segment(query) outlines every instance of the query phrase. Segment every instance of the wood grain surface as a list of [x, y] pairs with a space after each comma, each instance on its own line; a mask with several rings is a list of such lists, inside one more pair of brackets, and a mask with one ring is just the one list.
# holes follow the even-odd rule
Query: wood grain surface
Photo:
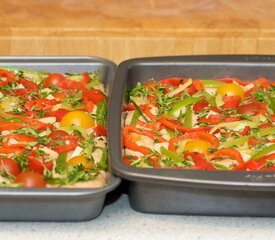
[[149, 56], [173, 55], [208, 54], [275, 54], [275, 0], [269, 0], [189, 0], [74, 0], [0, 0], [0, 55], [92, 55], [108, 58], [118, 63], [129, 58]]

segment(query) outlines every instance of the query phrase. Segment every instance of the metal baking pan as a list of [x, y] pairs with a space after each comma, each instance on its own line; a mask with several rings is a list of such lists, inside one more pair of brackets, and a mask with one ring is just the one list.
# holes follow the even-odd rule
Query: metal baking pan
[[[89, 220], [97, 217], [101, 212], [103, 208], [106, 195], [119, 185], [120, 179], [111, 174], [108, 186], [101, 188], [70, 189], [54, 188], [39, 188], [35, 189], [21, 188], [0, 188], [0, 220], [19, 221], [76, 221]], [[94, 71], [100, 69], [106, 87], [110, 90], [116, 70], [116, 65], [112, 62], [104, 59], [92, 57], [0, 57], [0, 66], [6, 66], [42, 70], [52, 72], [75, 72]]]
[[187, 56], [132, 59], [121, 63], [118, 68], [112, 93], [109, 116], [109, 122], [113, 123], [109, 131], [110, 156], [112, 160], [112, 167], [113, 173], [127, 180], [129, 184], [129, 198], [130, 204], [135, 210], [148, 213], [173, 214], [214, 215], [243, 216], [275, 216], [275, 173], [269, 172], [259, 172], [215, 171], [156, 169], [137, 168], [125, 165], [122, 161], [122, 154], [121, 137], [121, 115], [123, 100], [127, 91], [135, 86], [137, 82], [144, 82], [151, 78], [156, 80], [171, 77], [188, 77], [198, 79], [206, 79], [230, 77], [238, 77], [244, 80], [253, 80], [260, 76], [264, 76], [271, 80], [275, 78], [275, 56], [239, 55], [227, 55], [213, 56]]

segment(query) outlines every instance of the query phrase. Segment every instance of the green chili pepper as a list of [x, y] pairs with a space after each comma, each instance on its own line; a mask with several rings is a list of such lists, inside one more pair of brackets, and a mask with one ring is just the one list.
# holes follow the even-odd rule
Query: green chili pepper
[[183, 161], [183, 159], [173, 152], [163, 147], [161, 147], [160, 150], [161, 154], [162, 154], [169, 158], [173, 161], [177, 163], [179, 163]]
[[275, 144], [273, 144], [269, 146], [264, 148], [263, 149], [252, 156], [251, 159], [257, 159], [262, 157], [270, 153], [271, 152], [275, 151]]
[[189, 104], [186, 108], [185, 116], [184, 121], [184, 126], [189, 129], [192, 128], [192, 112], [191, 107]]
[[225, 84], [224, 82], [213, 80], [202, 80], [203, 85], [207, 88], [216, 88]]
[[141, 116], [140, 112], [136, 109], [133, 114], [130, 124], [131, 125], [135, 126], [139, 117]]
[[173, 106], [171, 110], [168, 111], [167, 115], [172, 117], [175, 112], [183, 107], [187, 106], [187, 105], [195, 103], [201, 100], [201, 98], [197, 97], [190, 97], [192, 98], [187, 98], [179, 101]]

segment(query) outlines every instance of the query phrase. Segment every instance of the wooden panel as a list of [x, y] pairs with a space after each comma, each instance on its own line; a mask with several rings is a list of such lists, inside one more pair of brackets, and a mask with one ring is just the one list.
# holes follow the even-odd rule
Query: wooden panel
[[124, 0], [99, 0], [95, 1], [85, 0], [64, 0], [56, 1], [36, 0], [16, 0], [12, 1], [2, 0], [0, 4], [0, 26], [1, 30], [0, 41], [0, 55], [94, 55], [107, 58], [120, 62], [128, 58], [148, 56], [202, 54], [233, 54], [238, 53], [257, 54], [275, 54], [275, 2], [271, 0], [258, 1], [254, 0], [249, 1], [225, 0], [188, 0], [184, 1], [172, 0], [136, 0], [132, 1]]

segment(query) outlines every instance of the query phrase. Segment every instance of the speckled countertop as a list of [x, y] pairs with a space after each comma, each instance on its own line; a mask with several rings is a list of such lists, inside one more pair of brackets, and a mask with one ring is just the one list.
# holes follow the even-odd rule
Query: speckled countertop
[[180, 239], [206, 239], [213, 240], [217, 239], [221, 240], [234, 239], [247, 239], [251, 240], [256, 239], [275, 239], [275, 218], [218, 217], [181, 216], [167, 215], [142, 214], [131, 209], [128, 203], [127, 195], [123, 194], [111, 204], [107, 205], [100, 216], [93, 220], [85, 222], [80, 222], [58, 223], [52, 222], [48, 223], [38, 222], [0, 222], [0, 238], [8, 240], [23, 239], [34, 240], [44, 239], [53, 240], [58, 239], [71, 240], [69, 239], [86, 240], [133, 240], [152, 239], [165, 240], [169, 239], [173, 240]]

